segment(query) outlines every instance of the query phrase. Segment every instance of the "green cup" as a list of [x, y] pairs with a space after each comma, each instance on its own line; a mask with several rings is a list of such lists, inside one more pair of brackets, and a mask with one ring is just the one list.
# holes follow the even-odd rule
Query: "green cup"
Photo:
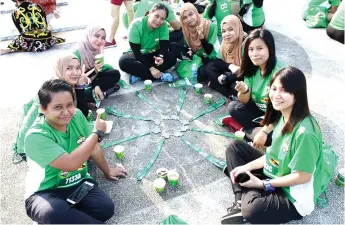
[[167, 175], [169, 183], [172, 186], [177, 186], [178, 182], [179, 174], [174, 170], [170, 171], [169, 171]]
[[104, 55], [103, 54], [99, 54], [95, 56], [96, 61], [99, 63], [104, 63]]
[[92, 111], [90, 110], [88, 110], [87, 120], [90, 122], [91, 120], [92, 122]]
[[160, 178], [167, 179], [167, 177], [168, 169], [164, 168], [159, 168], [156, 172], [157, 176]]
[[105, 110], [104, 108], [99, 108], [98, 110], [97, 108], [97, 112], [96, 110], [97, 114], [100, 114], [100, 119], [105, 120], [106, 119], [106, 115]]
[[158, 178], [154, 180], [153, 184], [156, 191], [160, 193], [164, 191], [165, 190], [166, 182], [163, 178]]
[[345, 180], [344, 176], [345, 178], [345, 170], [344, 168], [340, 168], [342, 169], [339, 169], [337, 177], [335, 181], [335, 184], [339, 187], [344, 187]]
[[199, 83], [195, 84], [194, 88], [195, 86], [195, 90], [196, 94], [199, 94], [197, 95], [202, 94], [202, 89], [203, 85]]
[[236, 139], [239, 140], [243, 140], [245, 136], [245, 133], [242, 131], [236, 131], [235, 134]]
[[209, 105], [212, 103], [212, 95], [210, 94], [205, 94], [204, 97], [204, 104]]
[[117, 159], [122, 160], [124, 157], [124, 147], [120, 145], [118, 145], [114, 147], [114, 149], [115, 155]]
[[149, 92], [152, 90], [152, 81], [150, 80], [146, 80], [144, 81], [145, 89], [148, 93]]

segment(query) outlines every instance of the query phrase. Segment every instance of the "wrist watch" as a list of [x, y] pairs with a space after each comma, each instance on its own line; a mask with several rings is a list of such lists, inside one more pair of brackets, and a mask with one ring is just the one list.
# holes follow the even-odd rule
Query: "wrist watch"
[[100, 130], [96, 130], [96, 131], [91, 132], [97, 134], [98, 138], [98, 143], [99, 143], [103, 140], [104, 134], [104, 132]]
[[273, 192], [275, 189], [276, 188], [272, 186], [270, 182], [270, 179], [267, 179], [263, 181], [264, 190], [268, 192]]

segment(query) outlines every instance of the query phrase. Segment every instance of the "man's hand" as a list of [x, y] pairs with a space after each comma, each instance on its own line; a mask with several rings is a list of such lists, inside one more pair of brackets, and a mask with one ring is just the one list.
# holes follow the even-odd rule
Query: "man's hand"
[[123, 165], [121, 164], [116, 164], [118, 165], [114, 168], [109, 168], [109, 172], [106, 174], [105, 175], [106, 178], [110, 180], [114, 180], [117, 181], [119, 180], [118, 177], [126, 177], [127, 173]]

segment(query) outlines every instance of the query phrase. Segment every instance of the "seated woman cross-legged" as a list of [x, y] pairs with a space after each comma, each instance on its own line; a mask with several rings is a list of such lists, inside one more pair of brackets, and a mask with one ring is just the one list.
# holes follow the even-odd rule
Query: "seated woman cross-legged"
[[177, 63], [173, 53], [169, 51], [169, 30], [165, 20], [169, 14], [167, 7], [162, 3], [155, 3], [153, 6], [148, 15], [137, 19], [132, 22], [129, 29], [129, 43], [131, 50], [131, 52], [124, 53], [120, 58], [119, 62], [119, 66], [121, 70], [131, 75], [129, 82], [132, 84], [140, 80], [160, 80], [164, 82], [174, 82], [174, 77], [169, 73], [164, 72], [172, 67]]
[[[88, 173], [88, 159], [91, 158], [109, 180], [118, 180], [117, 176], [126, 176], [126, 171], [122, 165], [112, 168], [108, 164], [104, 158], [104, 154], [99, 144], [102, 140], [107, 124], [97, 116], [93, 131], [90, 132], [89, 124], [81, 111], [75, 108], [73, 89], [67, 82], [58, 79], [54, 79], [45, 82], [41, 87], [38, 94], [42, 115], [37, 118], [27, 133], [25, 140], [25, 151], [27, 156], [28, 172], [26, 179], [25, 204], [27, 215], [34, 221], [40, 224], [100, 224], [111, 218], [114, 213], [114, 202], [97, 185], [97, 184]], [[93, 184], [93, 189], [78, 203], [73, 205], [65, 200], [86, 182]]]
[[322, 147], [323, 143], [320, 128], [315, 118], [311, 115], [308, 104], [306, 80], [302, 71], [293, 67], [287, 67], [276, 72], [270, 81], [269, 99], [263, 124], [268, 125], [273, 123], [274, 127], [272, 145], [268, 147], [265, 154], [243, 141], [232, 140], [226, 151], [227, 166], [225, 173], [231, 178], [233, 191], [235, 195], [235, 203], [228, 209], [228, 213], [221, 220], [221, 224], [241, 224], [245, 223], [262, 224], [278, 224], [301, 219], [305, 216], [311, 214], [321, 193], [324, 159]]
[[230, 102], [228, 107], [230, 116], [223, 119], [223, 124], [235, 129], [233, 130], [238, 130], [238, 127], [242, 126], [247, 138], [250, 140], [254, 140], [255, 145], [257, 141], [261, 147], [264, 143], [267, 147], [270, 143], [270, 135], [272, 128], [271, 126], [267, 126], [261, 127], [261, 125], [253, 120], [264, 115], [266, 110], [266, 105], [268, 98], [269, 83], [273, 75], [278, 69], [282, 68], [282, 64], [276, 60], [275, 45], [273, 35], [267, 30], [259, 29], [252, 31], [246, 40], [244, 48], [244, 54], [241, 67], [239, 74], [240, 77], [244, 78], [244, 81], [236, 81], [235, 89], [238, 93], [238, 100], [234, 100]]
[[236, 81], [244, 80], [238, 77], [237, 74], [240, 68], [242, 59], [241, 51], [243, 38], [243, 31], [241, 22], [238, 17], [233, 15], [229, 15], [223, 18], [221, 23], [222, 41], [219, 52], [216, 59], [210, 61], [206, 66], [206, 70], [208, 77], [209, 83], [209, 87], [213, 88], [222, 94], [227, 97], [237, 95], [237, 92], [234, 88]]

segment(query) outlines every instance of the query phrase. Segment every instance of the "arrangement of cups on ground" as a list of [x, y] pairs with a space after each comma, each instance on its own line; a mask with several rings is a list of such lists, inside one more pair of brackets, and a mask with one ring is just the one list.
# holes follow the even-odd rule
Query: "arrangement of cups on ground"
[[154, 180], [153, 185], [156, 191], [160, 193], [164, 191], [168, 180], [168, 184], [173, 187], [176, 187], [178, 184], [179, 175], [176, 169], [169, 170], [165, 168], [159, 168], [156, 173], [158, 177], [158, 178]]
[[[212, 97], [213, 97], [212, 94], [207, 93], [205, 94], [204, 95], [204, 104], [209, 105], [211, 104], [213, 100]], [[202, 94], [202, 90], [203, 86], [201, 83], [198, 83], [194, 85], [195, 92], [197, 95], [201, 95]]]

